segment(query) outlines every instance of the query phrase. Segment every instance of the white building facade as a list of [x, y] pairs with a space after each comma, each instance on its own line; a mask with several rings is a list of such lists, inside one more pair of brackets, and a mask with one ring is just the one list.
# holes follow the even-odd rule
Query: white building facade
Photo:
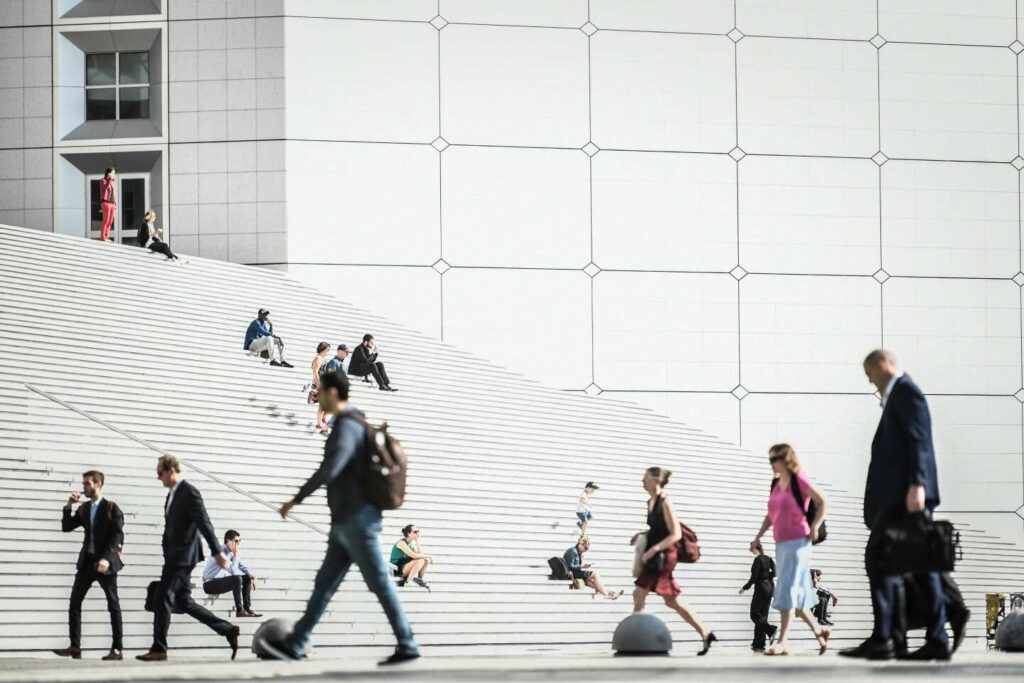
[[895, 350], [930, 398], [946, 513], [1019, 540], [1024, 532], [1024, 370], [1022, 366], [1020, 82], [1024, 2], [921, 3], [908, 0], [211, 0], [0, 0], [0, 221], [88, 237], [99, 231], [93, 184], [108, 164], [120, 169], [120, 237], [132, 237], [142, 207], [155, 207], [175, 251], [279, 268], [350, 300], [561, 388], [632, 399], [762, 453], [775, 441], [790, 441], [813, 476], [860, 492], [879, 407], [859, 364], [869, 350], [883, 344]]

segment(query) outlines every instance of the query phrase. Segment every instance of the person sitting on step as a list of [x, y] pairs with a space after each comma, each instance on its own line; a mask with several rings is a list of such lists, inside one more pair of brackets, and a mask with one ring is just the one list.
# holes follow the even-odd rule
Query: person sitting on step
[[395, 566], [395, 576], [400, 577], [399, 586], [404, 586], [410, 579], [417, 585], [430, 591], [430, 588], [423, 578], [429, 565], [434, 563], [432, 556], [425, 554], [420, 544], [420, 531], [416, 525], [409, 524], [402, 529], [403, 538], [396, 542], [392, 548], [390, 559], [390, 563]]
[[372, 375], [376, 381], [380, 390], [385, 391], [398, 391], [391, 384], [383, 364], [377, 360], [379, 350], [374, 341], [373, 335], [365, 334], [361, 344], [355, 348], [351, 358], [347, 375], [365, 378], [368, 375]]
[[172, 252], [169, 246], [162, 238], [162, 231], [156, 227], [155, 221], [157, 217], [155, 211], [151, 209], [144, 214], [144, 221], [137, 234], [137, 240], [140, 246], [144, 248], [148, 248], [151, 252], [163, 254], [167, 260], [179, 260], [179, 257]]
[[294, 367], [283, 358], [283, 339], [274, 334], [269, 310], [261, 308], [258, 312], [258, 317], [249, 323], [246, 333], [243, 347], [246, 351], [259, 355], [266, 353], [270, 361], [270, 365], [288, 368]]
[[233, 593], [236, 617], [259, 617], [263, 615], [251, 611], [251, 591], [257, 588], [257, 578], [253, 576], [249, 567], [239, 559], [239, 547], [242, 540], [240, 532], [230, 528], [225, 534], [221, 551], [229, 560], [229, 567], [225, 569], [220, 566], [214, 557], [209, 557], [203, 572], [203, 590], [208, 595], [218, 595], [229, 592]]
[[595, 591], [594, 595], [601, 595], [608, 599], [616, 600], [623, 594], [622, 590], [615, 592], [609, 592], [603, 585], [597, 573], [590, 569], [592, 563], [582, 564], [582, 556], [590, 547], [591, 543], [587, 536], [581, 536], [575, 545], [566, 550], [563, 555], [563, 559], [573, 578], [574, 583], [580, 581]]

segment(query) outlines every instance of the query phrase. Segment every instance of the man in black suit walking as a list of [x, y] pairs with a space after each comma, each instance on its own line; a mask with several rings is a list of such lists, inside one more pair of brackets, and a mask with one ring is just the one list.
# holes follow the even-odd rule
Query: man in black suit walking
[[[895, 631], [903, 621], [897, 613], [903, 576], [884, 574], [878, 567], [877, 547], [887, 527], [899, 521], [908, 513], [930, 513], [940, 502], [930, 415], [925, 396], [911, 378], [902, 372], [894, 355], [885, 349], [878, 349], [868, 355], [863, 365], [869, 380], [880, 392], [883, 412], [873, 440], [864, 500], [864, 521], [870, 532], [865, 558], [874, 615], [874, 627], [871, 637], [859, 646], [840, 652], [845, 656], [872, 659], [893, 659], [896, 655], [893, 639], [906, 636]], [[945, 660], [950, 658], [948, 638], [945, 629], [946, 616], [940, 573], [932, 572], [914, 576], [915, 583], [921, 588], [927, 622], [926, 645], [903, 658], [914, 660]]]
[[150, 651], [135, 658], [144, 661], [162, 661], [167, 659], [167, 636], [172, 610], [176, 606], [227, 639], [232, 651], [231, 660], [235, 659], [238, 649], [239, 627], [214, 615], [208, 610], [194, 602], [191, 596], [191, 573], [196, 564], [204, 559], [199, 534], [206, 540], [217, 563], [226, 570], [230, 565], [229, 560], [220, 551], [220, 544], [198, 489], [180, 477], [180, 463], [174, 455], [163, 455], [157, 462], [157, 476], [169, 491], [165, 503], [165, 525], [162, 540], [164, 562], [160, 582], [160, 595], [154, 614], [154, 638]]
[[[98, 582], [105, 595], [110, 616], [113, 639], [111, 650], [102, 660], [122, 660], [122, 618], [117, 590], [117, 573], [123, 566], [120, 556], [123, 540], [123, 515], [117, 504], [103, 497], [104, 473], [91, 469], [82, 475], [83, 493], [73, 492], [63, 509], [62, 532], [69, 532], [81, 526], [84, 530], [83, 542], [76, 565], [77, 569], [72, 589], [69, 608], [70, 647], [52, 651], [57, 655], [81, 659], [81, 612], [83, 600], [94, 582]], [[73, 512], [72, 507], [81, 500], [83, 494], [89, 500]]]

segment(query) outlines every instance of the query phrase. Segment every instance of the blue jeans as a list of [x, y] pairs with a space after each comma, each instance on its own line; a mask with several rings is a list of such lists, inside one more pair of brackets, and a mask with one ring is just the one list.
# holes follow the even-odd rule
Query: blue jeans
[[390, 576], [379, 545], [379, 537], [382, 527], [382, 518], [379, 510], [369, 505], [365, 505], [346, 522], [332, 524], [326, 553], [315, 579], [313, 590], [305, 611], [283, 644], [295, 657], [300, 657], [307, 651], [312, 631], [323, 615], [353, 562], [357, 565], [368, 587], [377, 597], [387, 617], [398, 643], [398, 650], [405, 652], [418, 652], [418, 647]]

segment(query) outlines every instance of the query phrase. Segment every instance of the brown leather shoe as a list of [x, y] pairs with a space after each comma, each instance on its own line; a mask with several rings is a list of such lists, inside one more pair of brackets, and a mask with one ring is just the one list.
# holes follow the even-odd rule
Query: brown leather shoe
[[231, 631], [226, 636], [232, 651], [231, 660], [235, 660], [239, 646], [240, 627], [236, 626], [233, 626]]
[[156, 651], [152, 651], [136, 656], [136, 659], [140, 661], [166, 661], [168, 657], [166, 652]]
[[119, 661], [123, 660], [123, 655], [121, 650], [111, 649], [108, 654], [101, 658], [102, 661]]
[[241, 610], [236, 610], [236, 618], [258, 618], [263, 616], [262, 614], [256, 613], [250, 610]]
[[53, 653], [59, 656], [65, 657], [69, 657], [73, 659], [81, 659], [81, 648], [77, 646], [71, 646], [67, 648], [51, 650]]

